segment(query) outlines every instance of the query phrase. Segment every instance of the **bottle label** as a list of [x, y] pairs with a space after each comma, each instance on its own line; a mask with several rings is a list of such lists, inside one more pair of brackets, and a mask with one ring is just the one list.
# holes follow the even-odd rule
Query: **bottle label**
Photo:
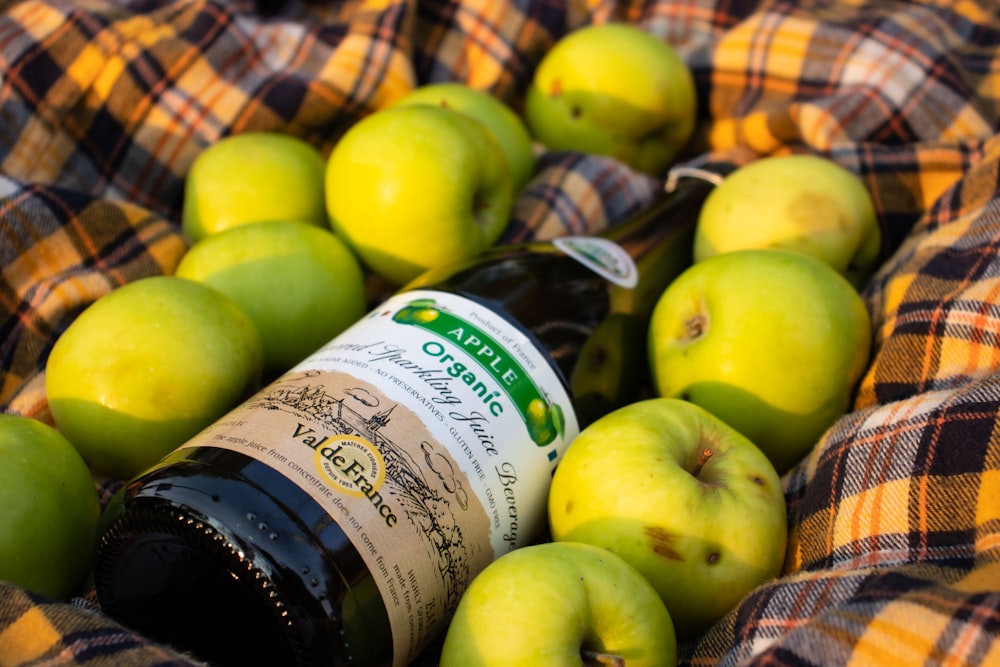
[[626, 289], [632, 289], [638, 284], [639, 272], [633, 260], [624, 249], [612, 241], [598, 237], [578, 236], [566, 236], [553, 239], [552, 243], [560, 250], [607, 280]]
[[520, 330], [479, 303], [448, 293], [424, 289], [394, 296], [186, 446], [215, 446], [245, 453], [281, 471], [323, 506], [349, 537], [376, 580], [388, 613], [394, 642], [394, 665], [410, 664], [430, 639], [441, 632], [471, 579], [492, 560], [536, 538], [544, 527], [547, 495], [553, 469], [579, 428], [566, 389], [540, 349]]

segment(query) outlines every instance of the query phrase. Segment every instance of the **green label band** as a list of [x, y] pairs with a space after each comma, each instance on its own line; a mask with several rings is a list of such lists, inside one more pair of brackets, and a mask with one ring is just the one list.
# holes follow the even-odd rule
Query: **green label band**
[[421, 299], [409, 303], [394, 314], [392, 319], [398, 323], [419, 327], [463, 349], [498, 385], [509, 398], [518, 411], [533, 441], [540, 446], [546, 446], [564, 433], [564, 423], [562, 409], [557, 405], [552, 404], [518, 362], [506, 353], [504, 346], [478, 327], [437, 306], [433, 300]]

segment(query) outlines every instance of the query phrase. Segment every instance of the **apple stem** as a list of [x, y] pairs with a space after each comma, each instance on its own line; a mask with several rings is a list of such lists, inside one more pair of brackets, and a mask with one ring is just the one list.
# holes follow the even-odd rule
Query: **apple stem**
[[693, 476], [697, 477], [706, 463], [713, 455], [712, 450], [706, 447], [702, 451], [700, 456], [696, 463], [692, 473]]
[[581, 654], [585, 665], [609, 665], [613, 667], [625, 667], [626, 663], [623, 656], [616, 654], [593, 651], [586, 649], [581, 649]]

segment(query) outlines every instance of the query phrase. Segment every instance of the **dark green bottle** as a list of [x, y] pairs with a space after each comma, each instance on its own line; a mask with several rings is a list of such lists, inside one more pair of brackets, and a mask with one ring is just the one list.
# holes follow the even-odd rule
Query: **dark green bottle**
[[497, 556], [544, 536], [547, 481], [569, 442], [591, 420], [648, 392], [645, 336], [650, 312], [664, 286], [689, 264], [694, 226], [700, 207], [717, 178], [711, 172], [676, 170], [669, 189], [645, 210], [599, 235], [495, 248], [466, 263], [430, 271], [380, 305], [358, 323], [122, 489], [106, 509], [95, 569], [96, 594], [104, 611], [130, 628], [218, 665], [398, 665], [432, 663], [434, 647], [469, 580]]

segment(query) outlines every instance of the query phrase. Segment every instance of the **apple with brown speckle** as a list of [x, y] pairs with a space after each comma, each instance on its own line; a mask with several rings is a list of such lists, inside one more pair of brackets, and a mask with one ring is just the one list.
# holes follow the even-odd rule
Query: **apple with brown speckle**
[[571, 442], [553, 477], [548, 508], [553, 540], [589, 543], [610, 550], [631, 564], [651, 582], [668, 609], [680, 641], [694, 639], [734, 608], [749, 591], [779, 575], [783, 564], [787, 538], [786, 506], [779, 478], [768, 458], [748, 439], [705, 410], [684, 400], [661, 397], [640, 401], [615, 410], [589, 425]]

